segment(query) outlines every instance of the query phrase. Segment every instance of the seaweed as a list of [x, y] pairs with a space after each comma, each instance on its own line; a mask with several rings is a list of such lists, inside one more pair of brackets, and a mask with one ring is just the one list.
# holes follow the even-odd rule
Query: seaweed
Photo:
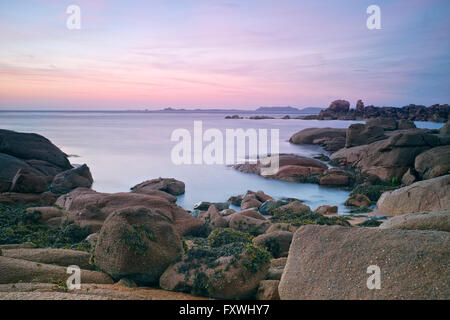
[[289, 223], [294, 226], [299, 226], [311, 224], [326, 225], [332, 225], [351, 226], [348, 221], [348, 217], [339, 217], [335, 216], [329, 217], [319, 213], [314, 212], [304, 213], [298, 213], [291, 210], [286, 210], [283, 212], [276, 212], [273, 217], [270, 218], [271, 221], [275, 223]]
[[354, 197], [358, 194], [362, 194], [368, 197], [372, 202], [376, 202], [380, 198], [382, 193], [398, 188], [398, 185], [394, 186], [392, 184], [386, 185], [387, 184], [368, 185], [360, 184], [355, 187], [350, 193], [350, 197]]
[[254, 273], [260, 271], [261, 267], [269, 263], [272, 257], [268, 250], [257, 245], [251, 244], [252, 245], [247, 245], [245, 249], [244, 254], [246, 258], [243, 262], [243, 266], [245, 271], [249, 271]]
[[274, 258], [279, 258], [280, 254], [281, 254], [281, 250], [279, 242], [275, 239], [271, 238], [267, 238], [265, 239], [264, 240], [262, 246], [266, 248], [271, 254]]
[[40, 214], [31, 214], [26, 212], [26, 206], [16, 205], [0, 205], [0, 244], [19, 244], [29, 242], [33, 243], [38, 248], [64, 248], [90, 252], [90, 244], [83, 240], [90, 234], [89, 228], [82, 228], [74, 224], [66, 223], [57, 228], [53, 228], [40, 223]]
[[369, 219], [361, 223], [357, 224], [357, 226], [362, 227], [377, 227], [382, 224], [382, 221], [380, 221], [376, 219]]
[[153, 232], [144, 226], [133, 226], [129, 228], [124, 228], [120, 231], [122, 231], [121, 240], [120, 238], [121, 243], [127, 246], [137, 255], [141, 255], [145, 254], [148, 248], [147, 241], [156, 241], [156, 237]]
[[242, 232], [228, 228], [220, 228], [215, 230], [209, 235], [207, 239], [201, 240], [197, 240], [197, 245], [188, 250], [185, 255], [182, 262], [178, 268], [178, 272], [185, 274], [187, 278], [191, 270], [200, 268], [203, 266], [209, 269], [214, 269], [219, 265], [217, 259], [224, 257], [231, 257], [231, 258], [226, 268], [235, 264], [243, 255], [247, 256], [246, 261], [247, 269], [253, 270], [259, 266], [259, 260], [266, 261], [261, 257], [270, 256], [266, 249], [252, 243], [253, 236], [251, 234]]
[[211, 293], [211, 286], [209, 282], [209, 280], [207, 276], [204, 272], [199, 272], [201, 273], [196, 274], [194, 280], [192, 289], [191, 293], [194, 295], [199, 296], [209, 296]]
[[211, 232], [207, 239], [208, 244], [212, 247], [219, 247], [228, 244], [237, 242], [248, 243], [252, 243], [253, 236], [248, 233], [241, 232], [237, 230], [229, 228], [220, 228]]

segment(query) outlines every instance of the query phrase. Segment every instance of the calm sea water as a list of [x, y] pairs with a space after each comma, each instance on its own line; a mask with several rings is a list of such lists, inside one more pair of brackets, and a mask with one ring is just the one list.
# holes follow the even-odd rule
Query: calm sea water
[[[265, 179], [256, 175], [244, 174], [223, 165], [174, 165], [171, 160], [171, 151], [176, 143], [170, 140], [172, 131], [178, 128], [188, 129], [192, 134], [194, 121], [202, 120], [204, 130], [215, 127], [225, 133], [225, 129], [243, 128], [268, 129], [276, 128], [280, 130], [280, 152], [296, 154], [311, 157], [321, 153], [328, 154], [317, 146], [303, 146], [293, 145], [288, 142], [289, 137], [297, 131], [310, 127], [325, 127], [346, 128], [356, 121], [274, 120], [224, 120], [225, 114], [217, 114], [119, 113], [84, 113], [62, 112], [52, 113], [30, 112], [0, 112], [0, 128], [24, 132], [33, 132], [45, 136], [69, 155], [75, 155], [69, 159], [75, 164], [88, 163], [95, 181], [92, 189], [102, 192], [126, 192], [133, 186], [145, 180], [160, 177], [171, 177], [186, 182], [186, 194], [179, 197], [178, 204], [190, 210], [197, 201], [226, 201], [230, 196], [244, 193], [248, 190], [262, 190], [266, 193], [275, 197], [292, 197], [301, 199], [313, 209], [322, 204], [338, 205], [340, 214], [348, 211], [343, 204], [348, 196], [348, 191], [323, 187], [313, 184], [292, 183]], [[433, 123], [417, 123], [418, 127], [439, 128], [443, 124]]]

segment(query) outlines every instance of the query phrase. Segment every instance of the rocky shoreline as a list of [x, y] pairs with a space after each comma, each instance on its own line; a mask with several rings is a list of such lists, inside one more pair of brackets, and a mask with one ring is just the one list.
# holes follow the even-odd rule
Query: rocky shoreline
[[[276, 300], [281, 299], [448, 299], [450, 236], [450, 141], [449, 122], [440, 131], [417, 129], [411, 121], [375, 119], [344, 129], [307, 129], [294, 134], [289, 141], [299, 144], [318, 144], [335, 153], [321, 160], [281, 154], [279, 172], [265, 177], [296, 183], [307, 182], [353, 190], [346, 203], [357, 213], [370, 211], [369, 215], [338, 215], [338, 207], [323, 205], [313, 210], [298, 199], [277, 199], [260, 191], [249, 191], [219, 203], [201, 202], [189, 211], [176, 205], [177, 197], [185, 192], [185, 183], [171, 178], [158, 178], [145, 181], [125, 192], [109, 194], [91, 190], [93, 180], [87, 165], [73, 167], [64, 153], [43, 136], [0, 130], [0, 299], [195, 299], [199, 298]], [[382, 290], [370, 290], [366, 287], [367, 269], [371, 265], [379, 265], [383, 274]], [[82, 270], [82, 289], [68, 291], [66, 267], [77, 264]], [[262, 163], [237, 165], [235, 169], [245, 173], [260, 174]], [[240, 207], [238, 211], [230, 209], [230, 204]]]
[[[315, 115], [302, 115], [296, 116], [290, 115], [286, 115], [280, 118], [286, 120], [292, 119], [311, 120], [347, 120], [360, 121], [377, 118], [388, 118], [394, 120], [422, 121], [437, 122], [446, 122], [450, 120], [450, 106], [447, 104], [436, 104], [429, 106], [418, 105], [412, 104], [398, 108], [396, 107], [389, 107], [365, 106], [362, 100], [358, 100], [354, 108], [350, 108], [350, 103], [346, 100], [334, 100], [327, 109], [321, 111]], [[247, 117], [248, 119], [255, 120], [263, 120], [276, 119], [274, 116], [260, 115]], [[224, 119], [245, 119], [238, 115], [227, 116]]]

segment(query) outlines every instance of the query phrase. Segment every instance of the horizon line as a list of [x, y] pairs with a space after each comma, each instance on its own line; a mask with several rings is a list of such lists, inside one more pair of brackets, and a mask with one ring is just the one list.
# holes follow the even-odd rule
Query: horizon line
[[[151, 109], [142, 107], [138, 109], [127, 109], [123, 108], [117, 109], [54, 109], [50, 108], [48, 109], [44, 108], [40, 109], [32, 109], [35, 107], [17, 107], [18, 109], [14, 107], [0, 107], [0, 112], [136, 112], [147, 113], [158, 112], [163, 112], [167, 113], [174, 112], [255, 112], [262, 108], [273, 109], [274, 113], [277, 109], [288, 108], [295, 110], [302, 111], [306, 109], [320, 109], [324, 110], [329, 107], [323, 107], [311, 106], [302, 108], [290, 106], [266, 106], [254, 107], [254, 109], [238, 109], [230, 108], [232, 109], [212, 108], [180, 108], [168, 107], [161, 109]], [[401, 108], [411, 106], [411, 105], [429, 107], [437, 105], [449, 105], [446, 103], [442, 104], [438, 103], [427, 105], [410, 103], [402, 106], [382, 106], [366, 105], [368, 106], [380, 108]], [[350, 110], [357, 108], [354, 106], [350, 106]], [[11, 109], [2, 109], [4, 108], [13, 108]]]

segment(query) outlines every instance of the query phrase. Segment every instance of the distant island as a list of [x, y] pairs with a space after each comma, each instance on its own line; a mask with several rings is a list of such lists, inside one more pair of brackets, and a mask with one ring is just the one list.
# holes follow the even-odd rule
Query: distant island
[[156, 110], [144, 109], [111, 110], [47, 110], [43, 109], [39, 110], [35, 110], [27, 109], [29, 110], [0, 109], [0, 112], [45, 112], [51, 113], [56, 112], [91, 113], [223, 113], [254, 114], [258, 113], [271, 114], [288, 114], [311, 115], [318, 115], [320, 111], [324, 110], [327, 108], [313, 107], [308, 107], [301, 109], [288, 106], [286, 107], [278, 106], [272, 107], [260, 107], [254, 110], [248, 109], [199, 109], [201, 108], [193, 109], [188, 109], [180, 108], [180, 109], [168, 107], [168, 108]]
[[274, 106], [276, 107], [261, 107], [255, 110], [255, 112], [262, 113], [281, 113], [296, 114], [294, 113], [303, 114], [317, 114], [321, 111], [326, 109], [327, 108], [313, 107], [309, 107], [301, 109], [289, 106], [285, 107], [280, 107]]
[[256, 110], [226, 109], [183, 109], [167, 108], [160, 110], [145, 110], [145, 112], [158, 112], [189, 113], [202, 113], [206, 112], [211, 113], [230, 113], [251, 114], [255, 113], [274, 114], [307, 114], [309, 115], [314, 114], [318, 114], [327, 108], [315, 107], [308, 107], [301, 109], [289, 106], [264, 106], [257, 108]]

